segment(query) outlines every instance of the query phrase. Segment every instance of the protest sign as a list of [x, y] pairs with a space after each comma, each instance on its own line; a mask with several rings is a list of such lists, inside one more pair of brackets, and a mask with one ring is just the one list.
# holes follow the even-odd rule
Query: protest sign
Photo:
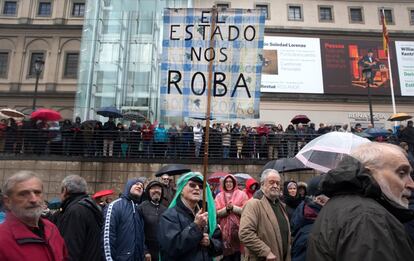
[[[211, 117], [224, 119], [233, 118], [259, 118], [259, 110], [261, 75], [263, 59], [262, 53], [265, 16], [263, 12], [256, 10], [230, 9], [219, 10], [216, 16], [214, 27], [211, 20], [212, 14], [211, 9], [164, 9], [164, 17], [163, 48], [161, 70], [161, 114], [167, 116], [198, 117], [205, 117], [207, 105], [209, 62], [213, 62], [212, 70], [211, 103]], [[210, 47], [211, 35], [214, 39], [214, 48]]]

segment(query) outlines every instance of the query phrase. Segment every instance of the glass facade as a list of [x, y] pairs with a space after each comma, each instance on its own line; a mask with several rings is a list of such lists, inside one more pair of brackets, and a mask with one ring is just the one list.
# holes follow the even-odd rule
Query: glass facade
[[158, 113], [159, 82], [160, 76], [159, 66], [161, 56], [162, 16], [164, 7], [191, 7], [191, 0], [99, 0], [87, 2], [81, 47], [77, 95], [74, 116], [80, 116], [83, 120], [100, 118], [95, 111], [101, 107], [114, 106], [123, 112], [136, 113], [143, 115], [151, 120], [157, 119]]

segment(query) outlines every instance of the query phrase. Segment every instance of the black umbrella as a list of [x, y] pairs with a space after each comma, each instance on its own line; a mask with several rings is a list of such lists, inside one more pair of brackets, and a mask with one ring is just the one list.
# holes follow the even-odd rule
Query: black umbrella
[[286, 172], [298, 171], [305, 170], [310, 170], [311, 168], [306, 167], [303, 163], [296, 158], [283, 158], [279, 159], [270, 161], [263, 167], [262, 172], [267, 169], [272, 169], [276, 170], [281, 173]]
[[191, 169], [186, 166], [182, 164], [170, 164], [164, 166], [156, 172], [155, 176], [158, 177], [159, 177], [165, 174], [172, 175], [180, 175], [189, 172], [191, 172]]
[[96, 112], [97, 114], [102, 116], [105, 117], [118, 118], [122, 118], [123, 116], [122, 114], [117, 108], [113, 107], [105, 107], [98, 109]]

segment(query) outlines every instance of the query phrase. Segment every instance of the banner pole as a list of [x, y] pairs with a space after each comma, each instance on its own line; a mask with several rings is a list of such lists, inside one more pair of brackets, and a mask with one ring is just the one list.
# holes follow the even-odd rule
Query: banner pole
[[210, 38], [209, 47], [210, 47], [209, 52], [210, 61], [208, 67], [209, 75], [208, 73], [207, 97], [206, 120], [204, 146], [203, 170], [203, 201], [202, 205], [203, 211], [206, 211], [206, 190], [207, 180], [209, 149], [209, 130], [210, 126], [211, 106], [211, 94], [213, 73], [213, 69], [214, 59], [211, 59], [214, 54], [214, 45], [215, 47], [214, 33], [216, 25], [217, 10], [215, 4], [210, 11], [212, 11], [211, 16]]

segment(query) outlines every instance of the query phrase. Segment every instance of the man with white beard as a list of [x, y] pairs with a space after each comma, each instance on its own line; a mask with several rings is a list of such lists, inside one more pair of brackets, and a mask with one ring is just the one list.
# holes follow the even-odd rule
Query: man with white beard
[[160, 205], [163, 194], [162, 183], [156, 181], [152, 181], [146, 186], [145, 192], [146, 200], [139, 205], [138, 209], [143, 217], [144, 223], [145, 243], [147, 248], [147, 252], [145, 256], [147, 260], [157, 260], [159, 255], [159, 245], [157, 237], [158, 229], [158, 224], [161, 214], [167, 209], [162, 203]]
[[4, 186], [4, 203], [8, 211], [6, 221], [0, 225], [0, 260], [4, 261], [25, 260], [68, 260], [68, 255], [64, 241], [55, 225], [45, 219], [41, 218], [43, 207], [43, 186], [42, 182], [33, 172], [25, 171], [21, 171], [7, 179]]
[[319, 185], [323, 194], [331, 198], [318, 215], [308, 240], [307, 261], [347, 261], [351, 260], [378, 261], [412, 260], [414, 256], [414, 246], [405, 230], [403, 223], [413, 219], [414, 213], [408, 209], [408, 200], [414, 187], [414, 183], [410, 175], [412, 170], [405, 153], [401, 148], [390, 144], [372, 142], [360, 146], [351, 153], [351, 157], [346, 156], [336, 169], [330, 171], [324, 177]]

